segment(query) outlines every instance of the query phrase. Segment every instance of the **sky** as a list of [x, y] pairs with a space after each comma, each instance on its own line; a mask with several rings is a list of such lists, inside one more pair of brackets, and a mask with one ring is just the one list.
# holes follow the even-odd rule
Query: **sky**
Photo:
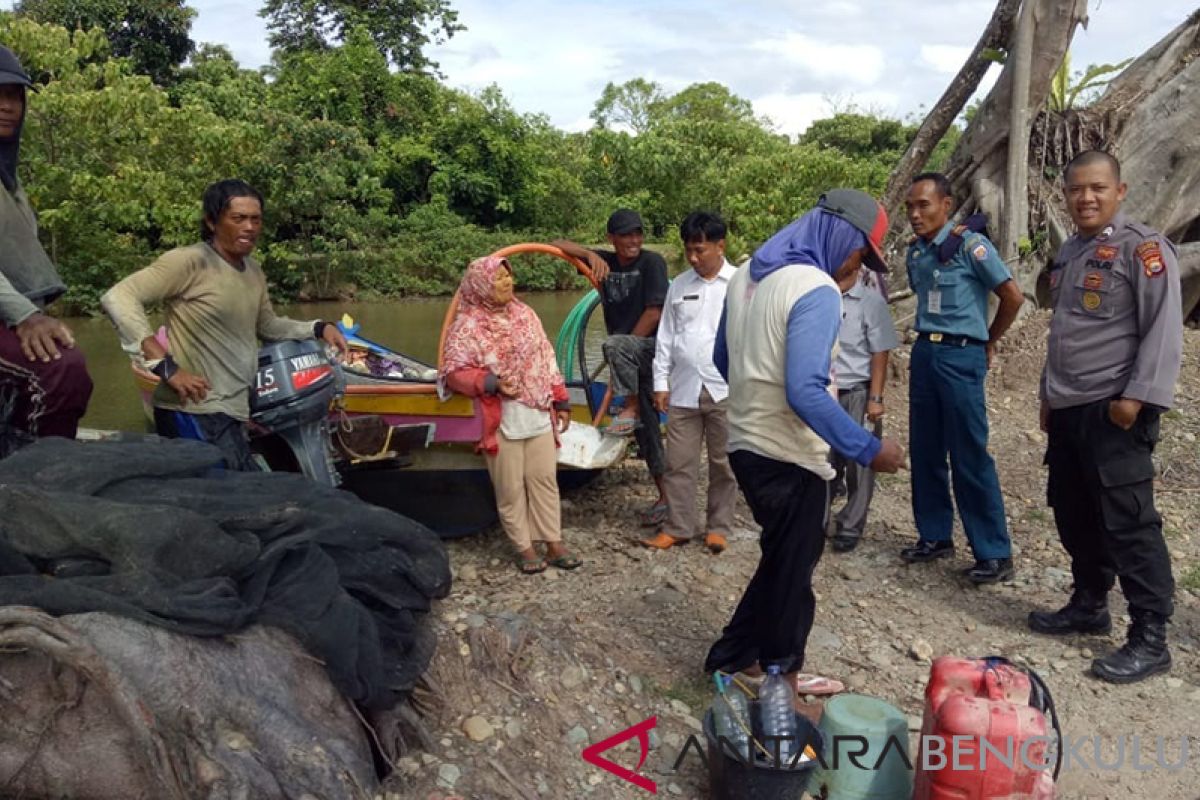
[[[782, 133], [799, 134], [814, 120], [851, 107], [901, 118], [920, 116], [935, 103], [976, 42], [994, 9], [992, 0], [642, 0], [450, 0], [466, 30], [428, 51], [451, 86], [472, 91], [496, 82], [520, 113], [545, 113], [554, 125], [574, 132], [591, 126], [589, 115], [605, 84], [643, 77], [673, 92], [697, 82], [718, 81], [748, 101]], [[1096, 63], [1112, 63], [1143, 52], [1197, 9], [1195, 0], [1091, 0], [1088, 29], [1077, 31], [1072, 49], [1073, 69]], [[198, 13], [191, 32], [194, 41], [225, 43], [244, 67], [257, 67], [270, 60], [264, 21], [257, 16], [258, 3], [189, 0]], [[1001, 68], [992, 67], [982, 89], [987, 90]], [[11, 0], [0, 0], [0, 8], [12, 7]]]

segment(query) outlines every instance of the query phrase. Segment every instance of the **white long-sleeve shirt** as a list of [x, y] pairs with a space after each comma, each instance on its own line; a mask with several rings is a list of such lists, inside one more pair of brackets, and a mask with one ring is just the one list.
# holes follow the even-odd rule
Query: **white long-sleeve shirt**
[[713, 363], [712, 353], [729, 283], [737, 269], [726, 261], [716, 276], [710, 280], [702, 279], [693, 268], [681, 274], [670, 285], [659, 324], [653, 371], [654, 391], [670, 391], [670, 405], [686, 408], [698, 408], [702, 388], [706, 388], [714, 401], [719, 402], [728, 396], [728, 387]]

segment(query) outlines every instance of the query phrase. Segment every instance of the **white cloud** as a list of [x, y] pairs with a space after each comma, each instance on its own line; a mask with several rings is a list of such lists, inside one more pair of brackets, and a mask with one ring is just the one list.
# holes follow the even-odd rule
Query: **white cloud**
[[958, 72], [972, 51], [973, 47], [949, 45], [930, 45], [922, 44], [920, 50], [921, 60], [940, 74], [954, 75]]
[[751, 49], [780, 57], [786, 62], [804, 69], [813, 76], [825, 78], [843, 78], [861, 85], [872, 85], [881, 78], [884, 68], [884, 53], [879, 47], [867, 44], [846, 44], [823, 41], [799, 32], [788, 32], [782, 36], [754, 42]]
[[802, 134], [814, 121], [829, 116], [832, 110], [829, 99], [825, 96], [813, 93], [800, 93], [796, 94], [771, 94], [755, 99], [752, 104], [757, 115], [768, 118], [774, 125], [777, 132], [792, 135]]

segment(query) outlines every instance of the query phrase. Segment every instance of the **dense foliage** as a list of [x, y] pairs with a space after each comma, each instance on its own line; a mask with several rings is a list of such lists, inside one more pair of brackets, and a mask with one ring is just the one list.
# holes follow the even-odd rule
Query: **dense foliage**
[[[719, 210], [730, 220], [732, 255], [741, 255], [812, 204], [823, 189], [841, 184], [879, 193], [915, 126], [866, 114], [842, 113], [817, 123], [797, 141], [775, 133], [767, 121], [756, 118], [749, 103], [716, 83], [696, 84], [672, 95], [644, 79], [606, 88], [595, 106], [593, 128], [580, 134], [558, 130], [543, 116], [517, 113], [497, 86], [469, 95], [415, 69], [395, 69], [395, 60], [415, 61], [358, 24], [331, 43], [278, 49], [270, 67], [243, 70], [222, 46], [203, 45], [164, 82], [144, 73], [135, 59], [114, 55], [114, 35], [103, 27], [70, 30], [23, 15], [0, 13], [0, 41], [16, 50], [43, 88], [31, 98], [20, 173], [40, 214], [44, 240], [71, 287], [70, 302], [87, 309], [110, 284], [166, 249], [196, 240], [200, 193], [213, 180], [238, 175], [259, 186], [267, 200], [267, 230], [260, 254], [279, 296], [325, 296], [350, 290], [372, 295], [433, 294], [451, 291], [468, 259], [514, 242], [566, 237], [601, 243], [606, 216], [620, 204], [642, 210], [651, 238], [678, 252], [675, 226], [688, 211], [701, 207]], [[577, 281], [567, 264], [533, 259], [518, 268], [519, 284], [527, 289], [565, 287]], [[397, 3], [440, 15], [449, 12], [444, 2]], [[322, 5], [350, 10], [371, 3]]]

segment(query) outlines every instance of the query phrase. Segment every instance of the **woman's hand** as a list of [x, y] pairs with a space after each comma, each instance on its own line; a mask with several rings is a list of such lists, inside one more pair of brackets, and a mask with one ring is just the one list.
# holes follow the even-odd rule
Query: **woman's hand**
[[564, 432], [569, 428], [571, 421], [571, 414], [570, 410], [563, 409], [565, 410], [556, 410], [555, 415], [558, 425], [558, 429], [560, 433]]

